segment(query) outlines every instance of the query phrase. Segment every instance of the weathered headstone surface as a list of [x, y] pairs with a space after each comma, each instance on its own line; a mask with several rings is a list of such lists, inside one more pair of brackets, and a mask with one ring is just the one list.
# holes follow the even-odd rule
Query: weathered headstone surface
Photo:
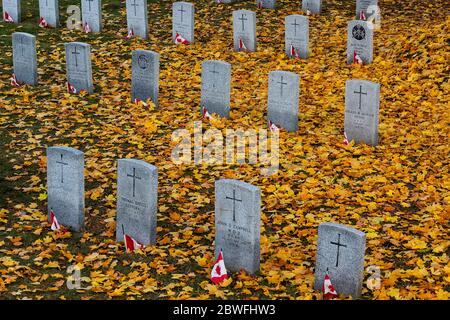
[[101, 0], [81, 0], [82, 15], [82, 19], [83, 25], [88, 24], [92, 32], [101, 32], [102, 28], [102, 21]]
[[175, 43], [176, 34], [178, 34], [191, 43], [195, 42], [194, 41], [194, 21], [195, 9], [193, 3], [183, 2], [175, 2], [172, 6], [173, 17], [172, 22], [172, 38]]
[[276, 0], [257, 0], [256, 3], [258, 8], [276, 9]]
[[[256, 13], [248, 10], [237, 10], [233, 12], [233, 33], [234, 47], [235, 51], [249, 51], [253, 52], [256, 51]], [[245, 48], [241, 47], [240, 44], [242, 42]]]
[[315, 281], [314, 286], [316, 290], [322, 290], [325, 275], [328, 271], [332, 284], [339, 295], [350, 295], [354, 298], [359, 298], [361, 295], [364, 267], [364, 260], [366, 241], [366, 237], [364, 233], [353, 228], [338, 224], [332, 223], [321, 223], [318, 228], [318, 239], [315, 272]]
[[268, 94], [268, 119], [276, 125], [281, 127], [290, 132], [297, 131], [298, 129], [298, 104], [300, 88], [300, 79], [298, 75], [294, 73], [285, 71], [273, 71], [269, 73]]
[[295, 57], [295, 53], [300, 57], [305, 59], [309, 57], [309, 21], [308, 17], [300, 15], [290, 15], [285, 18], [285, 50], [286, 54], [290, 57]]
[[231, 72], [231, 66], [229, 63], [222, 61], [210, 60], [202, 62], [202, 75], [201, 98], [201, 107], [206, 107], [210, 113], [215, 113], [223, 117], [229, 118], [230, 110], [230, 94]]
[[346, 83], [345, 106], [344, 129], [345, 132], [349, 141], [353, 140], [357, 143], [366, 143], [374, 146], [378, 144], [378, 126], [379, 116], [380, 94], [380, 85], [371, 81], [363, 80], [348, 80]]
[[88, 44], [77, 42], [72, 42], [68, 43], [65, 43], [66, 60], [66, 64], [67, 82], [73, 86], [79, 93], [82, 89], [86, 91], [91, 94], [94, 90], [92, 77], [91, 56], [91, 52], [90, 45]]
[[354, 63], [354, 53], [356, 53], [362, 60], [364, 64], [368, 64], [372, 63], [373, 59], [373, 30], [366, 21], [359, 20], [349, 21], [348, 26], [347, 53], [347, 63]]
[[13, 19], [14, 23], [18, 23], [21, 22], [21, 0], [2, 0], [2, 9], [3, 7], [2, 17], [4, 17], [5, 12]]
[[148, 19], [147, 4], [147, 0], [126, 0], [127, 22], [128, 30], [132, 29], [135, 36], [138, 36], [146, 40], [148, 36]]
[[47, 148], [47, 160], [48, 216], [52, 210], [60, 224], [76, 231], [82, 231], [84, 222], [84, 153], [76, 149], [68, 147], [57, 146]]
[[57, 0], [39, 0], [39, 5], [40, 17], [45, 19], [49, 26], [56, 27], [60, 26], [59, 25], [59, 1]]
[[243, 269], [252, 274], [258, 272], [260, 267], [260, 238], [261, 194], [259, 188], [250, 184], [238, 180], [222, 179], [215, 182], [215, 225], [216, 229], [215, 248], [215, 256], [217, 257], [221, 249], [223, 250], [225, 264], [227, 269], [233, 272], [237, 272]]
[[372, 10], [368, 10], [366, 9], [371, 9], [370, 6], [377, 6], [378, 4], [378, 0], [356, 0], [356, 18], [359, 19], [362, 10], [363, 12], [364, 10], [364, 16], [365, 14], [366, 18], [369, 18], [370, 12], [368, 12]]
[[156, 167], [143, 161], [134, 159], [118, 159], [117, 186], [117, 205], [116, 238], [117, 241], [123, 241], [123, 231], [141, 244], [147, 245], [156, 243], [157, 210], [158, 171]]
[[132, 102], [136, 99], [144, 101], [150, 98], [157, 107], [158, 104], [159, 82], [159, 61], [160, 57], [159, 53], [147, 50], [136, 50], [132, 52]]
[[13, 60], [14, 69], [14, 73], [19, 83], [21, 83], [33, 85], [37, 85], [38, 76], [37, 73], [36, 37], [35, 36], [27, 33], [19, 32], [15, 32], [12, 36]]
[[302, 0], [302, 10], [305, 12], [309, 10], [310, 12], [314, 14], [321, 13], [322, 7], [322, 0]]

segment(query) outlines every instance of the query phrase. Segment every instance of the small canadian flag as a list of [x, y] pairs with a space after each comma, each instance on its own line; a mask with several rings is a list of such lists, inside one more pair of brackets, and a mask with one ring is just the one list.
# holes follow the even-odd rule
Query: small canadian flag
[[15, 74], [12, 74], [11, 81], [11, 86], [18, 87], [20, 87], [20, 83], [19, 83]]
[[364, 10], [361, 10], [360, 13], [360, 17], [359, 15], [360, 20], [366, 20], [366, 18]]
[[334, 288], [334, 287], [331, 282], [330, 275], [329, 277], [328, 271], [325, 275], [323, 286], [323, 299], [326, 300], [330, 299], [334, 297], [337, 297], [338, 295]]
[[48, 28], [49, 26], [46, 20], [44, 19], [46, 18], [41, 17], [39, 20], [39, 27], [44, 28]]
[[51, 230], [58, 231], [62, 230], [61, 229], [61, 226], [58, 221], [53, 211], [54, 210], [50, 210], [50, 218]]
[[270, 120], [268, 120], [268, 126], [271, 132], [278, 132], [279, 130], [279, 128]]
[[258, 9], [262, 9], [263, 7], [263, 1], [261, 0], [259, 1], [258, 1], [257, 5]]
[[128, 31], [127, 37], [126, 35], [125, 40], [129, 40], [134, 36], [134, 32], [132, 28]]
[[212, 120], [212, 117], [209, 112], [207, 108], [203, 106], [202, 109], [202, 114], [204, 119], [208, 120]]
[[75, 87], [71, 84], [68, 82], [67, 83], [67, 89], [69, 93], [77, 93], [77, 91]]
[[363, 61], [360, 56], [355, 52], [357, 51], [354, 51], [353, 58], [353, 62], [354, 64], [363, 65]]
[[224, 280], [228, 278], [227, 272], [224, 261], [223, 257], [223, 253], [221, 249], [218, 257], [212, 269], [211, 274], [211, 280], [214, 284], [218, 284], [224, 281]]
[[296, 48], [291, 44], [290, 47], [290, 53], [291, 57], [300, 58], [300, 57], [297, 52]]
[[308, 8], [306, 11], [307, 16], [310, 16], [311, 14], [311, 12]]
[[3, 20], [6, 22], [14, 22], [14, 21], [7, 11], [4, 11], [3, 16]]
[[141, 103], [143, 106], [147, 107], [148, 105], [148, 104], [140, 99], [136, 98], [135, 97], [134, 102], [137, 106], [138, 105]]
[[175, 42], [177, 44], [189, 44], [190, 42], [184, 38], [177, 32], [176, 31]]
[[247, 47], [245, 45], [243, 40], [241, 39], [243, 38], [239, 38], [239, 50], [247, 51]]
[[349, 141], [345, 132], [344, 133], [344, 137], [343, 144], [345, 145], [349, 145]]
[[92, 31], [88, 23], [86, 22], [83, 27], [83, 29], [85, 33], [89, 33], [92, 32]]
[[124, 240], [126, 251], [130, 251], [131, 252], [135, 250], [144, 248], [144, 245], [143, 245], [139, 243], [134, 239], [130, 236], [125, 233], [123, 225], [122, 224], [122, 228]]

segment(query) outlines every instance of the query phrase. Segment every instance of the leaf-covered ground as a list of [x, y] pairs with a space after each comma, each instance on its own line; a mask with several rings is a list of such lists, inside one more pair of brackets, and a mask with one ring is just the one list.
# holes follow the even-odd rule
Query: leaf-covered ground
[[[256, 10], [254, 0], [230, 5], [215, 5], [210, 0], [193, 1], [196, 6], [196, 44], [187, 46], [171, 45], [171, 1], [149, 2], [150, 38], [126, 41], [125, 7], [117, 0], [104, 2], [105, 31], [100, 34], [87, 34], [64, 27], [56, 30], [37, 28], [37, 0], [24, 0], [24, 21], [18, 25], [0, 23], [0, 143], [0, 299], [84, 299], [129, 298], [144, 299], [227, 298], [258, 299], [262, 298], [319, 299], [321, 294], [313, 290], [317, 227], [321, 222], [332, 221], [356, 227], [367, 234], [366, 266], [378, 266], [381, 270], [381, 289], [369, 290], [364, 284], [363, 299], [446, 299], [450, 298], [449, 233], [450, 203], [449, 151], [449, 36], [448, 1], [404, 1], [380, 0], [382, 23], [374, 38], [374, 61], [372, 65], [357, 67], [346, 64], [346, 24], [354, 16], [354, 1], [327, 0], [323, 14], [310, 17], [310, 60], [288, 60], [284, 54], [284, 16], [300, 12], [298, 1], [279, 1], [279, 10], [257, 10], [258, 51], [254, 53], [237, 53], [232, 50], [231, 10], [242, 8]], [[202, 119], [199, 111], [201, 62], [207, 59], [221, 59], [232, 64], [232, 118], [204, 124], [204, 128], [265, 128], [268, 71], [279, 69], [296, 72], [301, 76], [299, 132], [280, 134], [280, 171], [268, 178], [260, 174], [259, 165], [231, 165], [215, 166], [175, 165], [171, 160], [173, 130], [181, 128], [192, 130], [193, 121]], [[217, 287], [208, 280], [213, 261], [214, 219], [214, 180], [225, 177], [247, 181], [262, 189], [261, 270], [260, 275], [233, 274], [225, 286]], [[139, 158], [159, 167], [158, 245], [139, 253], [125, 254], [123, 245], [114, 242], [116, 191], [116, 160], [125, 157]], [[50, 230], [46, 216], [46, 146], [65, 145], [85, 151], [86, 206], [85, 232], [60, 235]], [[381, 84], [380, 146], [342, 145], [345, 81], [352, 78], [372, 80]], [[161, 53], [160, 108], [156, 109], [135, 106], [130, 103], [131, 72], [131, 51], [140, 47]], [[65, 85], [65, 60], [63, 42], [79, 41], [91, 43], [95, 93], [89, 96], [67, 95]], [[16, 30], [37, 35], [40, 80], [37, 87], [12, 88], [9, 83], [12, 67], [11, 34]], [[80, 268], [84, 287], [91, 286], [91, 290], [68, 290], [66, 286], [67, 268], [73, 264]], [[67, 5], [77, 1], [60, 1], [62, 19], [65, 23]]]

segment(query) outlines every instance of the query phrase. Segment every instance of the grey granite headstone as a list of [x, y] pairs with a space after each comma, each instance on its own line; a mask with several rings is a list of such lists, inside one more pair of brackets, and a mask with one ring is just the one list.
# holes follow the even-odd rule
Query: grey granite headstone
[[57, 146], [47, 148], [47, 160], [48, 216], [52, 210], [60, 224], [76, 231], [82, 231], [84, 223], [84, 153], [76, 149], [68, 147]]
[[21, 83], [33, 85], [37, 85], [38, 76], [37, 73], [37, 65], [36, 42], [36, 37], [30, 34], [21, 32], [15, 32], [12, 36], [13, 57], [14, 73], [19, 83]]
[[21, 0], [2, 0], [2, 6], [3, 10], [2, 13], [2, 18], [3, 16], [6, 11], [13, 20], [15, 24], [21, 22]]
[[318, 228], [318, 239], [316, 259], [314, 288], [317, 290], [322, 290], [325, 276], [327, 270], [334, 288], [339, 295], [350, 295], [354, 298], [359, 298], [361, 295], [364, 267], [364, 260], [366, 241], [366, 237], [364, 233], [353, 228], [338, 224], [332, 223], [321, 223]]
[[72, 42], [68, 43], [65, 43], [66, 61], [66, 67], [67, 81], [73, 86], [74, 86], [78, 93], [82, 90], [92, 93], [94, 89], [93, 84], [92, 76], [91, 57], [91, 52], [90, 45], [88, 44], [77, 42]]
[[373, 59], [373, 30], [366, 21], [358, 20], [348, 22], [347, 54], [347, 63], [353, 63], [354, 57], [354, 51], [361, 58], [364, 64], [368, 64], [372, 63]]
[[101, 4], [101, 0], [81, 0], [82, 15], [82, 19], [83, 25], [87, 23], [92, 31], [93, 32], [101, 32], [102, 28], [102, 17]]
[[202, 75], [201, 98], [201, 107], [206, 107], [210, 113], [215, 113], [223, 117], [229, 118], [230, 112], [230, 93], [231, 71], [231, 66], [228, 62], [213, 60], [212, 60], [202, 62]]
[[308, 17], [300, 15], [290, 15], [285, 17], [285, 51], [287, 56], [292, 57], [294, 56], [291, 53], [291, 45], [294, 48], [296, 53], [302, 58], [308, 59], [309, 55], [309, 21]]
[[156, 243], [157, 210], [158, 171], [156, 167], [143, 161], [134, 159], [118, 159], [117, 186], [117, 208], [116, 231], [116, 240], [119, 242], [123, 241], [123, 231], [128, 235], [135, 239], [138, 243], [147, 245]]
[[183, 2], [174, 2], [172, 8], [172, 38], [175, 43], [176, 32], [180, 35], [185, 39], [191, 43], [195, 42], [194, 41], [194, 21], [195, 9], [193, 3]]
[[305, 13], [308, 10], [312, 13], [314, 14], [321, 13], [322, 5], [322, 0], [302, 0], [302, 9]]
[[380, 84], [365, 80], [349, 80], [346, 82], [345, 105], [344, 130], [349, 141], [353, 140], [357, 143], [366, 143], [375, 146], [378, 144], [378, 130], [380, 95]]
[[216, 229], [215, 244], [215, 256], [217, 257], [221, 249], [223, 250], [225, 266], [230, 272], [237, 272], [243, 269], [252, 275], [260, 270], [260, 238], [261, 194], [259, 188], [248, 183], [236, 180], [224, 179], [215, 181], [215, 225]]
[[256, 4], [258, 8], [261, 7], [261, 8], [274, 9], [276, 8], [276, 0], [257, 0], [256, 3]]
[[297, 131], [298, 129], [298, 104], [300, 88], [300, 79], [298, 75], [294, 73], [285, 71], [273, 71], [269, 73], [268, 94], [268, 119], [276, 125], [281, 127], [290, 132]]
[[40, 17], [45, 19], [49, 26], [56, 27], [60, 26], [59, 25], [59, 1], [57, 0], [39, 0], [39, 5]]
[[145, 101], [150, 98], [157, 107], [158, 104], [159, 82], [159, 61], [160, 57], [159, 53], [147, 50], [136, 50], [132, 52], [132, 101], [138, 99]]
[[237, 10], [233, 12], [233, 31], [234, 51], [244, 51], [239, 48], [239, 43], [241, 39], [247, 49], [247, 50], [252, 52], [256, 51], [256, 13], [248, 10]]
[[361, 11], [364, 11], [366, 18], [369, 18], [369, 14], [371, 13], [366, 10], [370, 7], [368, 6], [377, 6], [378, 4], [378, 0], [356, 0], [356, 18], [359, 19]]
[[129, 30], [133, 30], [135, 36], [138, 36], [146, 40], [148, 36], [148, 21], [147, 4], [147, 0], [126, 0], [127, 24]]

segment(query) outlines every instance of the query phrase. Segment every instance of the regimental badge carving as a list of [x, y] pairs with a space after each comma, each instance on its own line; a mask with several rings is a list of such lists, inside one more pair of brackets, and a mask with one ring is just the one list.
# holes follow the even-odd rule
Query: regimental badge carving
[[365, 39], [366, 34], [365, 31], [364, 27], [360, 25], [355, 25], [352, 30], [352, 34], [353, 38], [358, 39], [356, 40], [361, 40]]

